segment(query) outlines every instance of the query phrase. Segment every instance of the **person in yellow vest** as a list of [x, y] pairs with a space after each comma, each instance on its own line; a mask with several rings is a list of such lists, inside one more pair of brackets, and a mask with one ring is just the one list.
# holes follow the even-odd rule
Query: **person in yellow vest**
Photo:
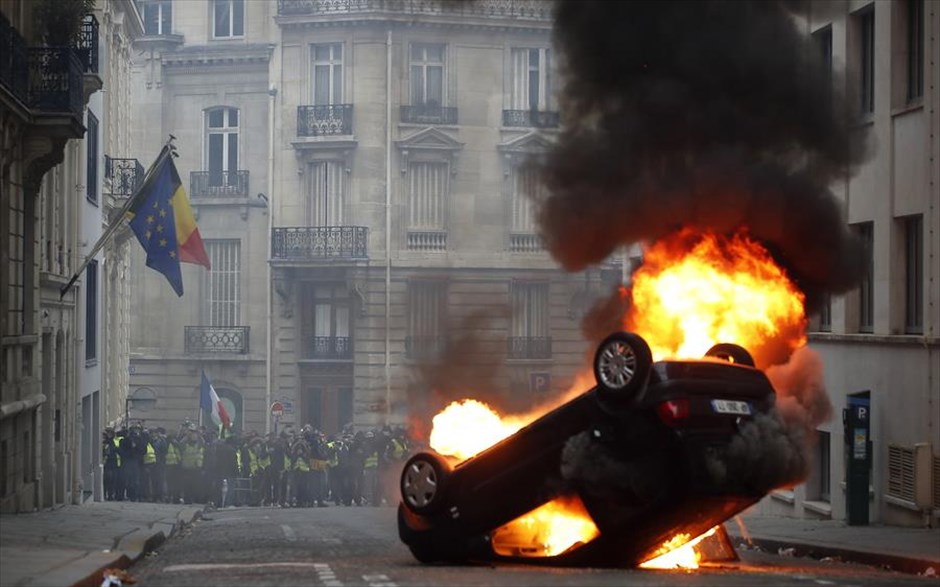
[[291, 502], [294, 507], [307, 507], [310, 505], [309, 486], [309, 477], [310, 469], [309, 465], [310, 451], [306, 442], [301, 439], [294, 443], [291, 452], [292, 458], [291, 469], [292, 467], [291, 484]]
[[376, 502], [380, 497], [378, 470], [379, 458], [377, 441], [375, 432], [370, 430], [365, 433], [365, 455], [363, 482], [363, 493], [370, 505], [376, 506], [381, 504]]
[[165, 471], [166, 487], [165, 500], [169, 503], [176, 503], [181, 500], [182, 491], [181, 484], [181, 451], [177, 439], [170, 437], [166, 437], [166, 444]]
[[249, 460], [249, 469], [251, 480], [251, 505], [263, 505], [263, 487], [267, 468], [270, 464], [270, 460], [267, 454], [266, 448], [262, 438], [252, 433], [250, 439], [247, 444], [247, 453]]
[[156, 464], [156, 453], [151, 438], [151, 431], [143, 431], [142, 438], [143, 436], [144, 451], [142, 459], [142, 465], [140, 469], [140, 501], [152, 501], [154, 496], [154, 471]]
[[120, 486], [121, 459], [118, 439], [115, 436], [115, 431], [113, 427], [107, 427], [104, 432], [104, 437], [102, 443], [102, 460], [104, 468], [104, 484], [105, 500], [114, 501], [123, 499], [119, 492]]
[[183, 489], [183, 500], [188, 504], [201, 500], [202, 471], [204, 460], [204, 442], [194, 427], [189, 429], [180, 445], [181, 451], [181, 473]]

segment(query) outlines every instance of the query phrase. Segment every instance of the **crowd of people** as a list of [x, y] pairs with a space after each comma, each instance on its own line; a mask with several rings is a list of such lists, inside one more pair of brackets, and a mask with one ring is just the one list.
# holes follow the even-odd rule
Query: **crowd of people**
[[168, 434], [163, 427], [147, 428], [138, 423], [119, 430], [107, 427], [103, 436], [104, 490], [106, 500], [212, 504], [218, 507], [236, 506], [325, 507], [329, 505], [379, 505], [398, 503], [398, 476], [411, 451], [405, 428], [386, 426], [365, 431], [354, 431], [351, 424], [330, 438], [308, 424], [296, 431], [292, 428], [265, 436], [252, 431], [244, 435], [185, 422], [175, 434]]

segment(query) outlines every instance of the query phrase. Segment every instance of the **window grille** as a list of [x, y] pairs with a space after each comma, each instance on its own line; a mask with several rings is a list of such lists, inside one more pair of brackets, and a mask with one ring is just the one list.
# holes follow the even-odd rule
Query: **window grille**
[[865, 244], [866, 270], [858, 289], [859, 297], [858, 331], [864, 333], [869, 333], [873, 332], [874, 304], [873, 299], [874, 290], [873, 285], [874, 262], [873, 247], [873, 222], [866, 222], [855, 225], [855, 229]]
[[238, 168], [239, 155], [239, 110], [231, 107], [217, 107], [207, 111], [206, 146], [209, 177], [209, 188], [235, 185]]
[[409, 228], [415, 230], [433, 230], [442, 231], [446, 229], [447, 207], [447, 197], [449, 190], [449, 165], [445, 162], [412, 162], [409, 166]]
[[914, 467], [914, 449], [889, 444], [888, 451], [888, 480], [887, 495], [908, 501], [914, 502], [915, 498]]
[[206, 250], [210, 260], [211, 269], [206, 274], [205, 298], [207, 325], [212, 326], [229, 327], [238, 325], [240, 316], [240, 241], [227, 240], [205, 240]]
[[92, 260], [86, 268], [85, 291], [86, 304], [85, 321], [85, 360], [90, 361], [97, 358], [97, 339], [98, 319], [97, 315], [98, 301], [98, 282], [97, 278], [98, 274], [98, 264], [97, 260]]
[[873, 5], [858, 16], [858, 27], [860, 38], [859, 51], [859, 76], [860, 114], [865, 115], [873, 113], [875, 106], [874, 55], [875, 49], [875, 14]]
[[923, 97], [924, 67], [924, 0], [907, 0], [907, 96], [908, 102], [913, 102]]

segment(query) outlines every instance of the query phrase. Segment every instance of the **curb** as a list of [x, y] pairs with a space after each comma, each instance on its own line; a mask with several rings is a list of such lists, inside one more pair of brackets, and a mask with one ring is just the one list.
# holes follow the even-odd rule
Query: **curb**
[[844, 562], [852, 562], [915, 575], [922, 575], [931, 567], [936, 572], [940, 572], [940, 561], [858, 550], [847, 549], [816, 544], [790, 542], [783, 540], [753, 537], [748, 541], [739, 536], [733, 536], [732, 540], [736, 548], [745, 550], [750, 546], [756, 546], [767, 552], [778, 553], [782, 550], [787, 550], [797, 557], [807, 557], [819, 560], [828, 557], [837, 558]]
[[[159, 526], [170, 526], [170, 522], [163, 522], [159, 521], [152, 523], [150, 528], [140, 528], [121, 538], [117, 546], [112, 551], [112, 555], [118, 555], [102, 565], [100, 560], [95, 561], [97, 568], [91, 573], [72, 583], [72, 587], [100, 587], [105, 569], [126, 569], [149, 552], [157, 548], [170, 537], [174, 536], [184, 528], [202, 517], [202, 508], [189, 507], [179, 511], [167, 535]], [[94, 555], [86, 555], [86, 559]]]

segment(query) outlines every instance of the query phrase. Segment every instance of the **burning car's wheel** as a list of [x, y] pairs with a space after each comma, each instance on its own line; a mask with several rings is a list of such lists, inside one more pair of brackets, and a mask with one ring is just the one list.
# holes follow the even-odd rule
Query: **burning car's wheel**
[[427, 452], [422, 452], [413, 456], [406, 462], [401, 477], [400, 486], [403, 503], [413, 512], [420, 514], [429, 514], [439, 510], [443, 505], [446, 480], [449, 470], [447, 463], [440, 456]]
[[647, 383], [652, 363], [651, 351], [645, 340], [637, 334], [626, 332], [617, 332], [607, 337], [598, 347], [594, 361], [594, 373], [598, 386], [598, 390], [606, 401], [612, 401], [618, 404], [628, 403], [634, 401]]
[[753, 367], [756, 366], [753, 358], [748, 351], [739, 345], [728, 343], [719, 343], [710, 348], [704, 356], [716, 358], [737, 364]]

